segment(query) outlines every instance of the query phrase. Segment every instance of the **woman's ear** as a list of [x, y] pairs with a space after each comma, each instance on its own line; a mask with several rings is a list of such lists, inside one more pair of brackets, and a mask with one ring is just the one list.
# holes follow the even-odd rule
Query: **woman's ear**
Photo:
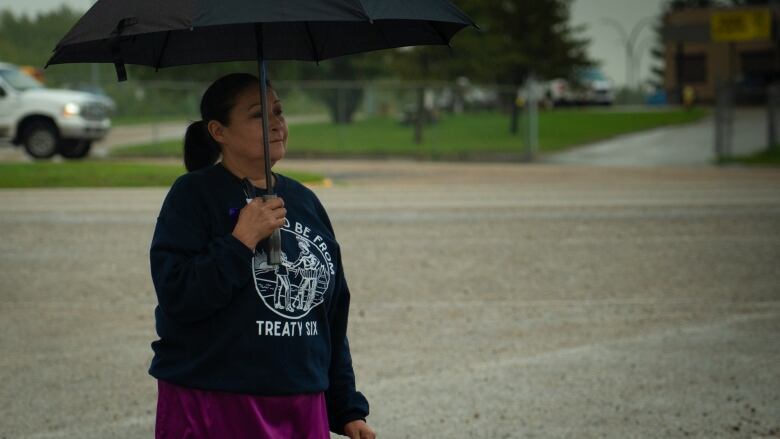
[[207, 129], [209, 133], [216, 142], [223, 144], [224, 142], [224, 127], [220, 122], [215, 120], [208, 121]]

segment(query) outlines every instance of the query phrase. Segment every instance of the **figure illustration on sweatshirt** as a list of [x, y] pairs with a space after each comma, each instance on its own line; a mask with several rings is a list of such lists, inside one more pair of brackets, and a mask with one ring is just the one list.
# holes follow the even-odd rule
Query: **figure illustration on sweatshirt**
[[322, 303], [330, 282], [330, 274], [326, 267], [326, 256], [318, 246], [308, 239], [289, 230], [282, 228], [282, 241], [288, 238], [297, 242], [298, 254], [293, 258], [289, 258], [287, 252], [282, 251], [281, 258], [281, 264], [277, 266], [268, 266], [265, 251], [259, 250], [253, 259], [255, 285], [258, 293], [266, 306], [278, 315], [292, 319], [298, 319], [308, 314], [311, 309]]

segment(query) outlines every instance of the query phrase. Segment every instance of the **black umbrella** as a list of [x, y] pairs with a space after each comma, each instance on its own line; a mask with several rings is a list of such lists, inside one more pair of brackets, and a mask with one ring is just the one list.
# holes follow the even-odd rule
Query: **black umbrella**
[[[268, 121], [266, 95], [266, 60], [300, 60], [317, 61], [350, 54], [389, 48], [419, 45], [450, 45], [451, 38], [464, 27], [471, 25], [478, 27], [471, 19], [447, 0], [130, 0], [98, 0], [81, 18], [57, 45], [47, 64], [114, 62], [119, 82], [126, 80], [125, 64], [145, 65], [160, 68], [183, 65], [217, 62], [258, 60], [263, 132], [268, 133]], [[268, 264], [280, 264], [280, 234], [277, 230], [267, 244]], [[270, 162], [265, 160], [265, 171], [268, 193], [267, 198], [274, 197], [271, 182]], [[265, 157], [269, 157], [269, 138], [265, 135], [263, 145]]]

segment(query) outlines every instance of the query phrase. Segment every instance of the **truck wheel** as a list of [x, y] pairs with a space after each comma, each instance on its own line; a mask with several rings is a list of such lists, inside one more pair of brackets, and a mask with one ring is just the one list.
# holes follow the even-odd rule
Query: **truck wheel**
[[92, 141], [75, 139], [64, 139], [60, 142], [59, 149], [59, 153], [64, 157], [70, 159], [80, 159], [85, 157], [88, 155], [92, 145]]
[[35, 158], [49, 158], [57, 153], [57, 145], [59, 140], [59, 136], [57, 128], [52, 122], [45, 120], [37, 120], [28, 124], [24, 129], [21, 138], [22, 143], [28, 154]]

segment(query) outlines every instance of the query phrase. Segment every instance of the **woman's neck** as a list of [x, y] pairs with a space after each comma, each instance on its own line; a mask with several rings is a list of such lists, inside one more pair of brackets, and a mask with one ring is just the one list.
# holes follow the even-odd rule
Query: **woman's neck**
[[[258, 188], [267, 189], [266, 180], [264, 169], [264, 165], [262, 161], [258, 164], [254, 163], [244, 163], [233, 160], [227, 156], [223, 156], [221, 162], [226, 169], [241, 179], [245, 178], [249, 178], [253, 185]], [[276, 183], [276, 179], [272, 172], [271, 177], [272, 181], [271, 184], [275, 186]]]

